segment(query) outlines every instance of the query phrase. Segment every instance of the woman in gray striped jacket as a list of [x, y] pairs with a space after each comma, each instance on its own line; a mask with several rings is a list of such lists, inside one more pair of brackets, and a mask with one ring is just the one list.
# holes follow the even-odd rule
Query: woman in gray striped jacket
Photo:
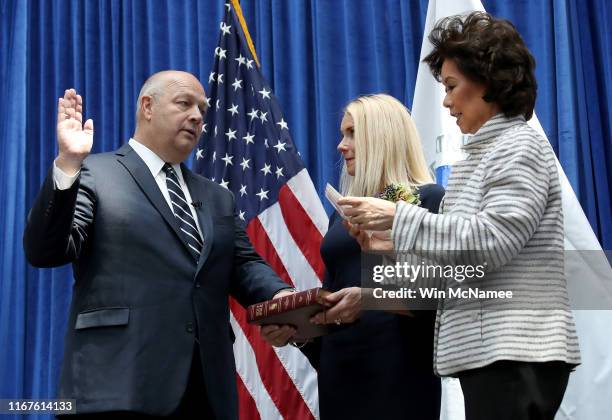
[[[441, 264], [471, 264], [485, 267], [483, 277], [472, 283], [464, 282], [463, 288], [513, 291], [513, 299], [478, 299], [469, 311], [462, 309], [457, 299], [444, 298], [439, 302], [434, 347], [434, 365], [437, 375], [459, 377], [463, 391], [467, 420], [553, 419], [563, 397], [570, 372], [580, 361], [578, 342], [568, 300], [563, 267], [564, 234], [560, 187], [554, 154], [550, 144], [525, 122], [533, 115], [537, 86], [534, 74], [535, 61], [512, 23], [476, 11], [466, 17], [456, 16], [439, 21], [429, 37], [434, 49], [425, 59], [435, 77], [446, 87], [444, 102], [463, 134], [474, 134], [463, 147], [467, 158], [454, 165], [439, 215], [401, 201], [396, 204], [377, 199], [348, 197], [340, 202], [350, 219], [351, 234], [356, 237], [363, 249], [393, 249], [414, 254]], [[383, 241], [365, 231], [392, 229], [392, 241]], [[459, 285], [452, 278], [447, 290]]]

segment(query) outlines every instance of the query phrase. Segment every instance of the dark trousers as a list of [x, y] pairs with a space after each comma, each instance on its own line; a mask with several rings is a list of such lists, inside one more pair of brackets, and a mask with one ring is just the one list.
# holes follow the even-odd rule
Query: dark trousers
[[171, 415], [163, 417], [153, 416], [140, 413], [116, 411], [96, 413], [58, 416], [59, 419], [70, 420], [100, 420], [104, 419], [121, 420], [149, 420], [157, 418], [178, 419], [198, 418], [200, 420], [214, 420], [215, 418], [207, 397], [202, 371], [202, 366], [199, 351], [199, 347], [196, 343], [194, 349], [187, 387], [178, 407]]
[[574, 366], [558, 361], [551, 362], [533, 363], [509, 361], [500, 361], [487, 366], [462, 372], [458, 375], [464, 395], [466, 420], [553, 420], [562, 400], [568, 381], [570, 372]]

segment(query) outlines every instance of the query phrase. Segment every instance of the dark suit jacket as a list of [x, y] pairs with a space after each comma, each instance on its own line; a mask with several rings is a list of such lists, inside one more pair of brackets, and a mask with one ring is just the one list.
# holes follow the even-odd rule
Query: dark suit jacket
[[237, 419], [237, 396], [228, 302], [230, 294], [244, 305], [266, 300], [286, 286], [254, 251], [235, 213], [233, 196], [229, 191], [183, 167], [183, 174], [194, 201], [201, 201], [202, 207], [197, 211], [205, 245], [197, 265], [180, 236], [174, 216], [146, 165], [128, 144], [115, 152], [89, 156], [83, 164], [79, 178], [69, 190], [54, 190], [52, 171], [48, 175], [29, 215], [24, 238], [24, 246], [28, 260], [37, 267], [52, 267], [72, 262], [75, 280], [58, 395], [62, 398], [75, 398], [79, 413], [118, 410], [126, 410], [166, 416], [176, 408], [186, 387], [197, 331], [205, 382], [210, 402], [218, 418]]

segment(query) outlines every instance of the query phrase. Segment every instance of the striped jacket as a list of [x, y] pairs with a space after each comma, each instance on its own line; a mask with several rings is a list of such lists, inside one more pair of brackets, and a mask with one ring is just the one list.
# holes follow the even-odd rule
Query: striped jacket
[[448, 297], [440, 301], [435, 327], [434, 366], [438, 375], [447, 376], [466, 370], [485, 366], [500, 360], [535, 362], [558, 360], [574, 364], [580, 363], [578, 341], [567, 295], [563, 256], [564, 237], [561, 192], [554, 153], [549, 143], [526, 124], [524, 117], [507, 118], [500, 113], [482, 126], [463, 148], [467, 157], [453, 167], [445, 198], [437, 215], [415, 206], [399, 202], [392, 231], [395, 249], [430, 258], [441, 264], [486, 264], [486, 272], [483, 278], [469, 284], [470, 287], [484, 287], [488, 290], [513, 290], [514, 299], [491, 301], [481, 300], [468, 311], [454, 305], [450, 310]]

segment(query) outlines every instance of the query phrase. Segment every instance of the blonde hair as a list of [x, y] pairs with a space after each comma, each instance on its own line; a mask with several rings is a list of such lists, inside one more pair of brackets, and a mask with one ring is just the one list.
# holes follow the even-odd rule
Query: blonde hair
[[355, 176], [349, 176], [344, 163], [339, 187], [344, 195], [359, 196], [375, 196], [387, 185], [400, 183], [414, 188], [423, 184], [432, 183], [433, 179], [427, 167], [418, 132], [407, 108], [395, 98], [385, 94], [362, 96], [350, 102], [343, 111], [351, 115], [354, 124], [355, 158]]

